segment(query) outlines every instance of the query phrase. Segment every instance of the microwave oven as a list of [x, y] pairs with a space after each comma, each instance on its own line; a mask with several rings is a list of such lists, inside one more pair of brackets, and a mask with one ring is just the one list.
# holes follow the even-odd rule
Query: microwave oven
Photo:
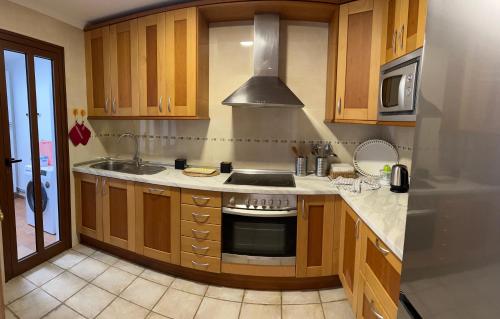
[[383, 121], [416, 121], [416, 103], [419, 84], [420, 67], [421, 63], [422, 49], [418, 49], [381, 67], [379, 93], [378, 120]]

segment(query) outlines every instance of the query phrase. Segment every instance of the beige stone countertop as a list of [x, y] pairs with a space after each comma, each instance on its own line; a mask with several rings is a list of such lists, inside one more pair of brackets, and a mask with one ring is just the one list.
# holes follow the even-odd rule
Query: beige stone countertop
[[163, 172], [152, 175], [136, 175], [91, 168], [89, 165], [78, 165], [72, 168], [76, 172], [158, 185], [194, 189], [199, 189], [222, 192], [273, 194], [314, 195], [335, 194], [340, 194], [357, 214], [398, 258], [402, 260], [407, 209], [408, 194], [397, 194], [390, 192], [388, 187], [383, 187], [377, 190], [365, 190], [360, 193], [353, 193], [339, 189], [331, 183], [327, 177], [317, 177], [313, 175], [302, 177], [295, 176], [296, 187], [267, 187], [223, 184], [231, 174], [222, 174], [212, 177], [192, 177], [184, 175], [181, 171], [169, 167]]

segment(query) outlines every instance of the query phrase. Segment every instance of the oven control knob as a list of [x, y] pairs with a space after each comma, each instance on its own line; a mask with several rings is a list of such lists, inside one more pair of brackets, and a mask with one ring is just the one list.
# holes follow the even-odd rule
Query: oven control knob
[[266, 207], [266, 200], [264, 199], [261, 200], [261, 205], [262, 207]]
[[253, 206], [256, 207], [258, 206], [258, 201], [259, 200], [255, 199], [253, 201]]
[[281, 208], [282, 202], [282, 200], [278, 200], [278, 202], [277, 207], [280, 208]]
[[269, 207], [273, 207], [274, 202], [273, 201], [271, 198], [268, 202]]
[[245, 201], [245, 204], [248, 208], [250, 205], [250, 199], [247, 198]]
[[288, 208], [289, 206], [289, 200], [285, 200], [285, 208]]
[[229, 201], [229, 205], [231, 206], [235, 206], [235, 198], [233, 197], [231, 197]]

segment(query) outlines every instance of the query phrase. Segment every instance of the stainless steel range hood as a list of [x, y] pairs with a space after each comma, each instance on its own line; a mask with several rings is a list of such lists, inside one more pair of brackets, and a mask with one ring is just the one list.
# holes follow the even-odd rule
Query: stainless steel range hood
[[278, 75], [279, 55], [279, 15], [275, 14], [257, 14], [254, 18], [254, 76], [245, 83], [222, 102], [222, 104], [232, 106], [277, 108], [275, 107], [292, 107], [299, 108], [305, 106], [292, 91], [280, 80]]

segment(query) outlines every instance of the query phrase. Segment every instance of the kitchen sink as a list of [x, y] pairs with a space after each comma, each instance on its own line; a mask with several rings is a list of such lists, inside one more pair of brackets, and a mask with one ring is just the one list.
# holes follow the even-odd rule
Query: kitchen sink
[[152, 175], [166, 170], [166, 167], [160, 165], [146, 164], [141, 164], [138, 166], [135, 162], [129, 161], [120, 161], [108, 160], [101, 162], [97, 163], [90, 166], [92, 168], [112, 171], [131, 174], [138, 175]]

